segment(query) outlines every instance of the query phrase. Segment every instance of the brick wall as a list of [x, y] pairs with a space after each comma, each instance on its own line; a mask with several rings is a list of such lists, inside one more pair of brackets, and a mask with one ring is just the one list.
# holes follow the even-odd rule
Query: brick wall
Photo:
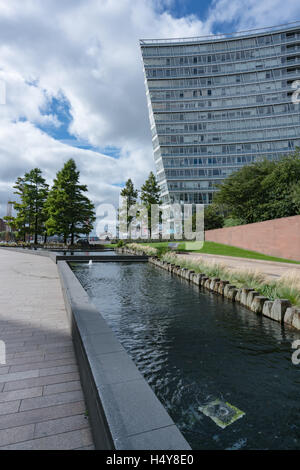
[[265, 221], [251, 224], [205, 231], [205, 240], [231, 245], [250, 250], [257, 251], [272, 256], [281, 257], [300, 261], [300, 215], [295, 216]]

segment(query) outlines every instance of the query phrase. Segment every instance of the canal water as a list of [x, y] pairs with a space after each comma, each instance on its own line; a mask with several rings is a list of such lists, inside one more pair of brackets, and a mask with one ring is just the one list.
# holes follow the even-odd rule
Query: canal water
[[[300, 449], [300, 365], [294, 365], [291, 360], [292, 352], [291, 343], [300, 337], [300, 333], [288, 327], [284, 329], [279, 323], [258, 315], [217, 295], [202, 290], [147, 263], [112, 263], [94, 263], [91, 267], [86, 264], [72, 263], [72, 268], [93, 301], [171, 416], [193, 449]], [[214, 403], [228, 403], [242, 411], [244, 415], [223, 429], [203, 411]]]

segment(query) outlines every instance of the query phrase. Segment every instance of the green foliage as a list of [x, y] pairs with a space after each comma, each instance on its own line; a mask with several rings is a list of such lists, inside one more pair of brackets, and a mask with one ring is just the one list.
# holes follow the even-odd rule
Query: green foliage
[[48, 235], [58, 234], [64, 236], [64, 242], [66, 242], [68, 237], [71, 236], [71, 242], [73, 245], [75, 235], [85, 234], [88, 235], [92, 230], [95, 219], [94, 210], [94, 206], [88, 198], [84, 194], [87, 190], [87, 186], [79, 184], [79, 172], [76, 167], [75, 161], [72, 158], [65, 163], [63, 168], [57, 174], [52, 189], [50, 190], [46, 205], [48, 216], [46, 223]]
[[150, 172], [148, 179], [146, 180], [144, 184], [141, 188], [141, 200], [143, 205], [147, 208], [148, 216], [148, 226], [151, 238], [151, 204], [161, 204], [160, 197], [160, 190], [153, 172]]
[[125, 245], [124, 240], [120, 239], [116, 245], [118, 248], [123, 247]]
[[126, 183], [124, 188], [121, 190], [120, 195], [127, 198], [128, 207], [130, 207], [136, 203], [138, 196], [138, 192], [134, 187], [133, 183], [131, 179], [128, 179]]
[[[222, 228], [224, 223], [224, 218], [217, 204], [211, 204], [210, 205], [205, 207], [204, 210], [204, 230], [210, 230], [215, 229]], [[193, 230], [196, 230], [196, 214], [193, 214], [192, 219], [192, 226]]]
[[245, 222], [241, 219], [240, 219], [232, 217], [228, 217], [224, 219], [224, 227], [230, 227], [242, 225]]
[[273, 161], [263, 160], [244, 167], [231, 175], [220, 185], [218, 185], [219, 191], [215, 196], [214, 202], [219, 205], [225, 205], [233, 218], [239, 219], [245, 223], [250, 223], [277, 218], [290, 216], [299, 214], [300, 210], [300, 191], [298, 187], [300, 178], [300, 154], [298, 148], [294, 154], [282, 157], [279, 161]]
[[291, 188], [292, 202], [294, 203], [297, 209], [297, 211], [300, 215], [300, 186], [299, 182], [295, 183], [291, 186]]
[[48, 194], [48, 186], [45, 181], [39, 168], [35, 168], [28, 172], [22, 177], [18, 177], [14, 186], [15, 192], [13, 193], [19, 195], [19, 201], [13, 201], [14, 208], [17, 213], [16, 217], [6, 217], [5, 219], [12, 228], [18, 230], [19, 236], [25, 240], [26, 233], [34, 235], [34, 242], [37, 243], [37, 237], [45, 232], [45, 223], [47, 215], [44, 209], [45, 202]]
[[[133, 183], [131, 179], [128, 179], [125, 185], [125, 187], [121, 190], [120, 194], [123, 198], [127, 198], [126, 199], [119, 210], [119, 220], [121, 223], [126, 221], [126, 230], [128, 233], [130, 225], [134, 218], [134, 216], [128, 214], [131, 207], [136, 204], [138, 196], [138, 190], [135, 189]], [[130, 235], [129, 233], [129, 237], [130, 239]]]
[[141, 199], [142, 203], [146, 206], [148, 210], [151, 209], [151, 205], [154, 204], [159, 204], [160, 202], [160, 190], [157, 183], [155, 176], [151, 171], [148, 178], [145, 182], [143, 186], [142, 184], [141, 191]]
[[160, 258], [166, 254], [171, 251], [169, 247], [167, 246], [159, 246], [156, 248], [157, 252], [157, 256]]
[[224, 219], [223, 215], [220, 212], [217, 205], [213, 204], [210, 205], [205, 207], [204, 212], [204, 229], [207, 230], [215, 229], [223, 227]]

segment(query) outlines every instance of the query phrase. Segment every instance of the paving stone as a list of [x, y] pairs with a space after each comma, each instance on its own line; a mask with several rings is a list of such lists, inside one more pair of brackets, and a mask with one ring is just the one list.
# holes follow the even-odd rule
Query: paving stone
[[44, 353], [45, 355], [45, 359], [46, 361], [55, 360], [62, 359], [60, 360], [67, 359], [71, 359], [69, 358], [75, 359], [77, 359], [73, 350], [71, 350], [69, 351], [60, 353], [48, 352]]
[[46, 421], [52, 419], [80, 414], [84, 413], [86, 410], [85, 403], [82, 401], [78, 401], [80, 402], [69, 403], [61, 405], [53, 406], [37, 409], [4, 415], [0, 416], [0, 429], [4, 429], [14, 427]]
[[41, 387], [33, 387], [35, 388], [30, 388], [17, 390], [13, 391], [5, 392], [0, 393], [0, 403], [7, 402], [20, 399], [30, 398], [35, 397], [42, 396], [43, 388]]
[[77, 381], [69, 382], [65, 382], [57, 384], [47, 385], [45, 386], [43, 391], [43, 395], [47, 395], [64, 392], [71, 391], [81, 390], [81, 384], [79, 380]]
[[16, 357], [8, 358], [7, 357], [7, 361], [6, 361], [9, 366], [21, 365], [38, 363], [44, 359], [44, 354], [43, 352], [39, 352], [39, 355], [30, 356], [20, 357], [14, 358]]
[[37, 423], [35, 427], [34, 438], [38, 438], [61, 433], [66, 432], [77, 430], [89, 427], [89, 423], [88, 418], [83, 414], [79, 414], [81, 415], [77, 415], [64, 418], [61, 418], [54, 420], [45, 421], [41, 423]]
[[35, 351], [39, 348], [38, 347], [37, 345], [32, 345], [30, 346], [8, 346], [7, 348], [7, 352], [12, 352], [16, 353], [21, 352], [19, 353]]
[[48, 361], [44, 360], [44, 361], [25, 364], [13, 366], [10, 367], [10, 373], [24, 371], [32, 369], [33, 367], [36, 369], [41, 369], [52, 368], [58, 366], [62, 366], [76, 363], [76, 361], [75, 357], [70, 357], [72, 358], [66, 358], [59, 360], [59, 359], [52, 361]]
[[40, 397], [24, 399], [21, 401], [20, 412], [40, 408], [47, 407], [55, 405], [58, 405], [66, 403], [76, 402], [82, 400], [83, 400], [83, 393], [80, 389], [75, 391], [67, 392], [49, 395]]
[[89, 445], [91, 446], [86, 446], [74, 449], [77, 450], [88, 450], [92, 451], [90, 450], [95, 450], [95, 449], [94, 445]]
[[44, 357], [45, 353], [39, 350], [31, 350], [29, 351], [17, 352], [13, 354], [14, 358], [17, 359], [21, 359], [38, 357]]
[[34, 435], [34, 427], [35, 429], [34, 423], [30, 425], [21, 426], [17, 427], [3, 430], [0, 430], [0, 446], [5, 446], [10, 444], [14, 444], [23, 441], [25, 441], [33, 439]]
[[49, 368], [41, 369], [39, 369], [39, 376], [55, 375], [59, 374], [63, 374], [71, 372], [77, 372], [78, 370], [78, 366], [75, 364], [70, 364], [72, 365], [61, 366]]
[[65, 450], [74, 449], [80, 446], [85, 446], [89, 445], [93, 443], [92, 437], [89, 429], [83, 429], [81, 430], [73, 431], [37, 439], [35, 439], [7, 446], [0, 447], [1, 450]]
[[45, 385], [52, 384], [66, 383], [70, 381], [74, 381], [79, 380], [79, 372], [71, 372], [71, 373], [55, 375], [50, 375], [42, 377], [33, 378], [17, 381], [9, 382], [4, 384], [4, 391], [16, 390], [24, 388], [28, 388]]
[[30, 371], [25, 371], [13, 373], [8, 373], [0, 375], [0, 383], [3, 382], [9, 382], [28, 378], [37, 377], [39, 376], [39, 370], [28, 370]]
[[55, 342], [46, 344], [36, 345], [37, 349], [41, 349], [42, 347], [45, 351], [48, 350], [48, 351], [52, 350], [56, 352], [58, 349], [59, 348], [64, 347], [68, 347], [73, 346], [73, 345], [72, 341], [63, 341], [65, 342], [59, 341], [61, 342]]
[[11, 413], [14, 413], [18, 411], [20, 406], [20, 400], [16, 400], [18, 401], [13, 401], [5, 403], [0, 403], [0, 415], [7, 415]]

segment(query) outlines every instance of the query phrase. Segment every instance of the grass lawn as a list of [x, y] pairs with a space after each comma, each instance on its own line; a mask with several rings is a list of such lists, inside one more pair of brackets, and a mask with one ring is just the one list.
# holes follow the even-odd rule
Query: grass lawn
[[[261, 253], [223, 244], [207, 241], [205, 241], [202, 250], [184, 250], [184, 242], [179, 242], [178, 249], [180, 251], [187, 251], [191, 252], [200, 253], [220, 255], [262, 260], [280, 262], [285, 262], [295, 264], [300, 264], [300, 262], [287, 259], [270, 256]], [[151, 243], [144, 244], [155, 247], [167, 247], [169, 242], [151, 242]], [[193, 242], [189, 242], [190, 246]]]

